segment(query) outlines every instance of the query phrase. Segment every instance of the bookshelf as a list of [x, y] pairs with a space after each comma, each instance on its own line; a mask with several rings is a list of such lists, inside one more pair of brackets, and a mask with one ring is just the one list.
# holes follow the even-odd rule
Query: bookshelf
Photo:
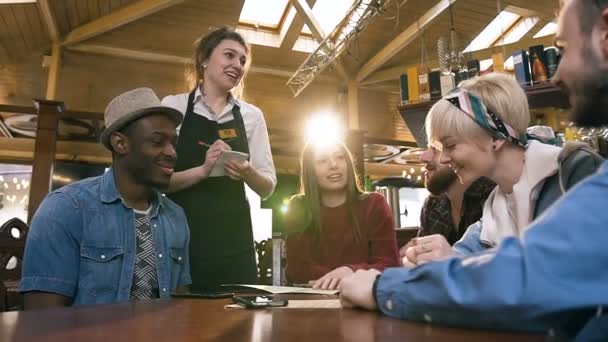
[[[523, 87], [528, 99], [530, 109], [552, 107], [565, 109], [570, 108], [567, 95], [560, 89], [549, 83]], [[398, 110], [402, 113], [414, 110], [416, 111], [420, 110], [424, 110], [428, 111], [438, 100], [433, 101], [412, 104], [398, 105]]]

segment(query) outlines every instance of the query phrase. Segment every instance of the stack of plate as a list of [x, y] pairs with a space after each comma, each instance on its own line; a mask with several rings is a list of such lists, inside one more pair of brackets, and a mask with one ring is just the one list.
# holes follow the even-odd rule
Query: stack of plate
[[[24, 114], [22, 115], [15, 115], [4, 118], [4, 123], [10, 132], [21, 135], [31, 137], [36, 137], [37, 121], [37, 115], [30, 115]], [[63, 119], [59, 121], [58, 134], [61, 138], [91, 138], [94, 130], [91, 124], [82, 120], [70, 119]]]
[[364, 146], [364, 157], [365, 161], [381, 161], [389, 158], [394, 156], [399, 153], [399, 148], [394, 146], [379, 144], [368, 144]]
[[421, 159], [422, 154], [425, 149], [421, 148], [412, 148], [403, 152], [396, 157], [392, 159], [392, 162], [399, 164], [406, 165], [418, 165], [422, 164]]

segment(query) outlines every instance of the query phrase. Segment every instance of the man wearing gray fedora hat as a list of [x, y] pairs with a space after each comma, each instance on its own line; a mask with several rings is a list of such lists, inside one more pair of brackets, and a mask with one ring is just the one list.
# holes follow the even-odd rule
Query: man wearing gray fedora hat
[[101, 143], [112, 152], [112, 166], [104, 175], [79, 181], [52, 192], [44, 200], [33, 217], [25, 248], [23, 272], [19, 290], [24, 294], [25, 309], [45, 307], [119, 302], [134, 299], [166, 298], [174, 291], [184, 291], [191, 282], [189, 267], [188, 247], [190, 236], [186, 218], [182, 209], [158, 191], [167, 188], [176, 160], [176, 128], [184, 117], [179, 111], [162, 105], [154, 92], [148, 88], [138, 88], [117, 96], [107, 106], [104, 116], [106, 128], [101, 135]]

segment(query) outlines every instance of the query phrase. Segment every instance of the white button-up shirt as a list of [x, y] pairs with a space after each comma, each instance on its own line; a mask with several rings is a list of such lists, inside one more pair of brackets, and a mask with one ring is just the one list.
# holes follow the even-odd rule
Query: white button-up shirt
[[[275, 170], [271, 152], [267, 128], [262, 111], [257, 107], [242, 100], [238, 100], [231, 96], [226, 106], [220, 114], [214, 113], [211, 109], [204, 101], [200, 88], [197, 88], [194, 99], [194, 112], [212, 121], [216, 121], [220, 124], [233, 120], [232, 109], [236, 103], [239, 105], [247, 136], [251, 165], [256, 171], [272, 180], [273, 186], [273, 192], [277, 182]], [[183, 94], [169, 95], [162, 99], [162, 104], [176, 109], [185, 114], [186, 114], [189, 93], [181, 93]]]

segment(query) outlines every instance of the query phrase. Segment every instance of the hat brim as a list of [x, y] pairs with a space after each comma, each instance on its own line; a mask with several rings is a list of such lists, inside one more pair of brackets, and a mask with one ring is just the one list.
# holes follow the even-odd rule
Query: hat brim
[[182, 122], [184, 115], [179, 111], [171, 107], [163, 106], [157, 106], [155, 107], [151, 107], [132, 112], [117, 120], [108, 127], [107, 126], [101, 134], [100, 141], [108, 150], [111, 150], [110, 139], [111, 135], [125, 126], [130, 123], [143, 117], [151, 115], [166, 115], [178, 125]]

